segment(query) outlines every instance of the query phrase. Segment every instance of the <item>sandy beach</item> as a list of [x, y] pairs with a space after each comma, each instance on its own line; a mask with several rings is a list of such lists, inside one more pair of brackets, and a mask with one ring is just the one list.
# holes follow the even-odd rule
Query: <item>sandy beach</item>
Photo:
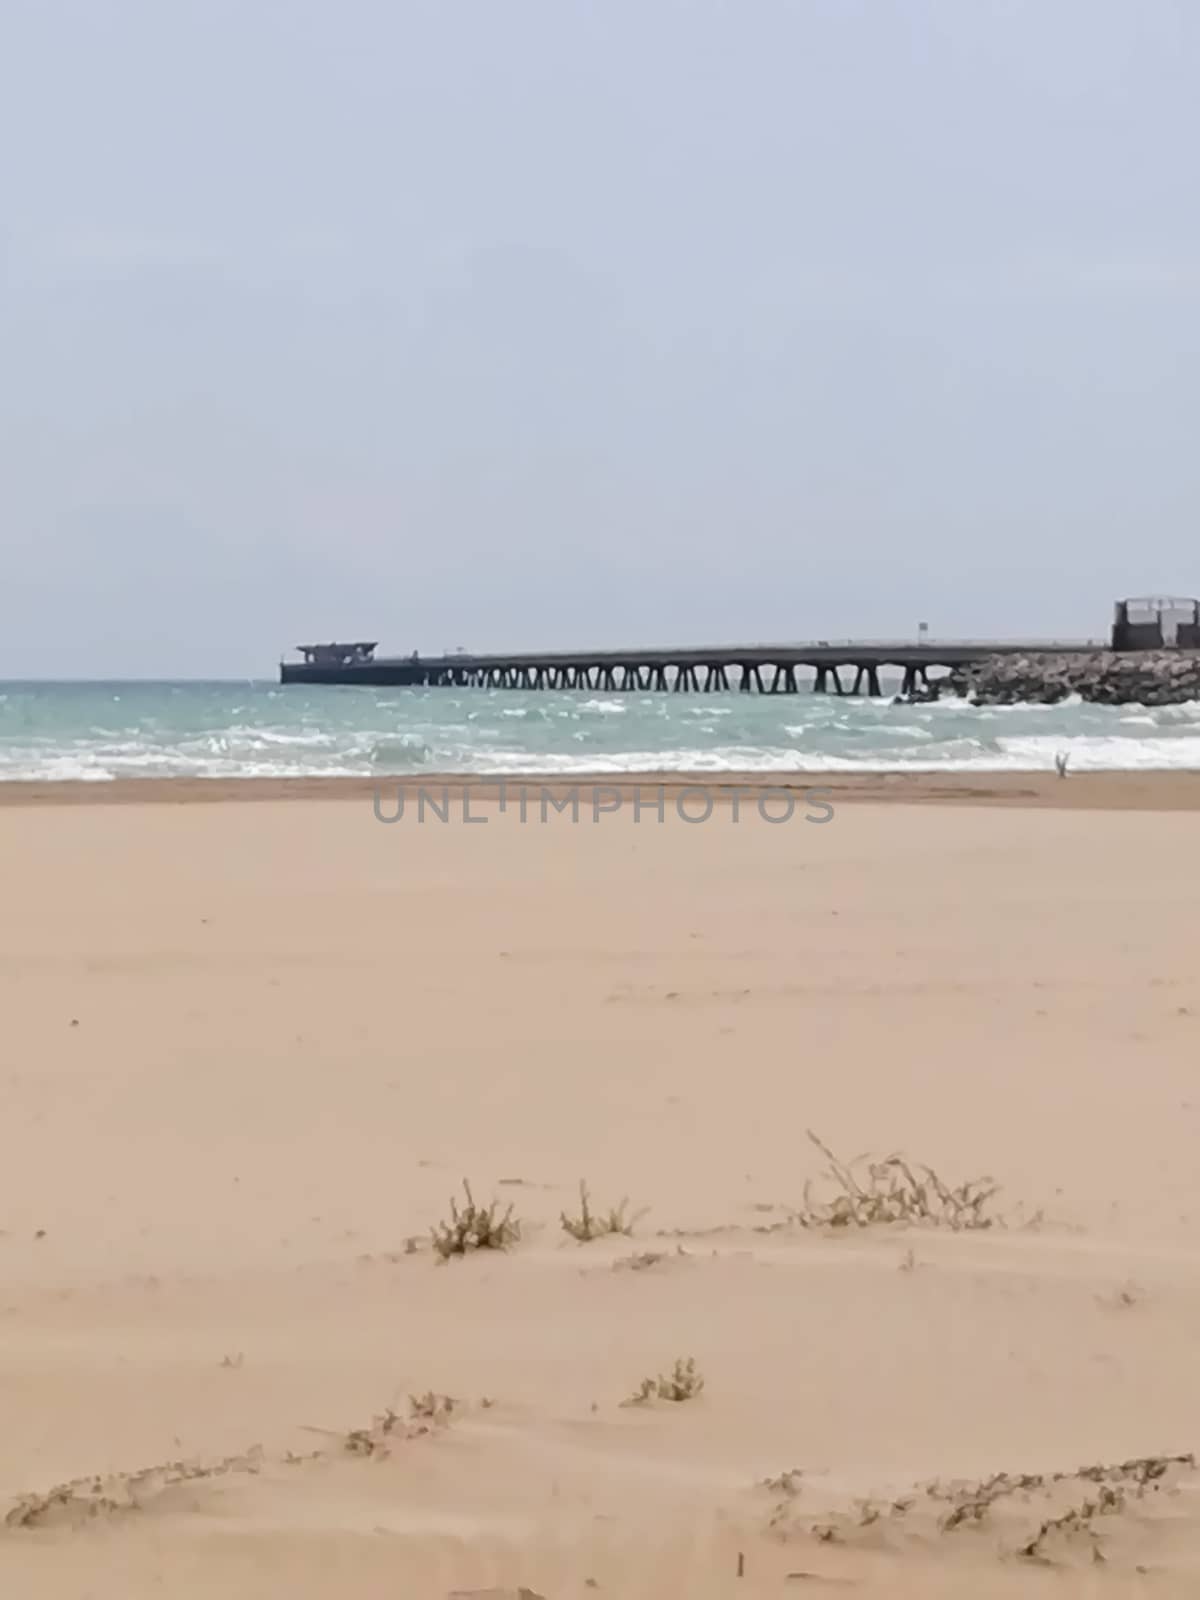
[[[832, 781], [832, 820], [772, 822], [722, 801], [702, 825], [617, 811], [526, 820], [477, 789], [478, 822], [375, 818], [370, 786], [6, 785], [0, 791], [0, 976], [5, 1027], [0, 1072], [0, 1593], [30, 1598], [431, 1596], [524, 1586], [547, 1600], [617, 1597], [1187, 1595], [1200, 1585], [1200, 1391], [1193, 1380], [1200, 1323], [1200, 997], [1192, 872], [1200, 778], [1128, 775]], [[840, 1159], [900, 1152], [955, 1187], [988, 1174], [999, 1192], [956, 1212], [914, 1168], [932, 1218], [831, 1227], [839, 1187], [809, 1130]], [[520, 1225], [509, 1247], [440, 1260], [430, 1240], [464, 1184]], [[579, 1183], [633, 1229], [580, 1243], [559, 1220], [579, 1213]], [[704, 1387], [686, 1398], [630, 1398], [689, 1358]]]

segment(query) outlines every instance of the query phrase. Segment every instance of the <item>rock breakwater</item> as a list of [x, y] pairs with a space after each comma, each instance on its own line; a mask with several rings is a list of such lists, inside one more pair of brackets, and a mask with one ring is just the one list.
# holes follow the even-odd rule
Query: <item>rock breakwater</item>
[[975, 705], [1054, 704], [1074, 695], [1089, 703], [1116, 705], [1137, 704], [1156, 707], [1200, 700], [1200, 651], [1171, 649], [1155, 651], [1123, 652], [1103, 651], [1063, 654], [1033, 652], [997, 655], [951, 670], [935, 683], [938, 696], [959, 695]]

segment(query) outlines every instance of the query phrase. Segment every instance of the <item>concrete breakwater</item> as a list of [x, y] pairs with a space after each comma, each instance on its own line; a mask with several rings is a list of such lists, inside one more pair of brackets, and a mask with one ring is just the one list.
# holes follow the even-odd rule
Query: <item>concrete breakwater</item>
[[953, 666], [946, 675], [930, 682], [932, 696], [958, 695], [977, 705], [1054, 704], [1076, 694], [1086, 702], [1100, 704], [1162, 706], [1200, 700], [1200, 651], [1166, 649], [1157, 651], [1115, 652], [1109, 650], [1063, 653], [1051, 652], [1007, 653]]

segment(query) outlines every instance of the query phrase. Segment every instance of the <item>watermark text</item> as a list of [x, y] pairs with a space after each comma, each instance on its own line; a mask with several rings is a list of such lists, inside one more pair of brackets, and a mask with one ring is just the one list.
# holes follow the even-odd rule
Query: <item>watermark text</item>
[[700, 825], [714, 821], [738, 823], [750, 815], [774, 826], [799, 821], [820, 825], [834, 820], [835, 812], [828, 789], [802, 789], [784, 786], [710, 785], [529, 784], [500, 781], [481, 786], [455, 784], [374, 786], [373, 814], [376, 821], [388, 826], [404, 822], [473, 825], [486, 825], [494, 814], [513, 814], [523, 824], [563, 819], [572, 824], [594, 824], [628, 809], [635, 824], [646, 822], [664, 824], [670, 815], [686, 825]]

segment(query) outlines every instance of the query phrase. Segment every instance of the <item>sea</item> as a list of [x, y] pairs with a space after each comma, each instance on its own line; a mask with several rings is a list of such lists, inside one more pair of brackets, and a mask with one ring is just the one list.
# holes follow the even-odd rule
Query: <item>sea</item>
[[534, 774], [687, 772], [1048, 772], [1064, 752], [1072, 770], [1200, 770], [1200, 702], [1164, 708], [1092, 706], [1073, 699], [1055, 706], [976, 708], [954, 699], [920, 706], [808, 692], [789, 695], [579, 692], [285, 686], [269, 681], [0, 683], [0, 780], [111, 780], [142, 777], [261, 778], [422, 774]]

